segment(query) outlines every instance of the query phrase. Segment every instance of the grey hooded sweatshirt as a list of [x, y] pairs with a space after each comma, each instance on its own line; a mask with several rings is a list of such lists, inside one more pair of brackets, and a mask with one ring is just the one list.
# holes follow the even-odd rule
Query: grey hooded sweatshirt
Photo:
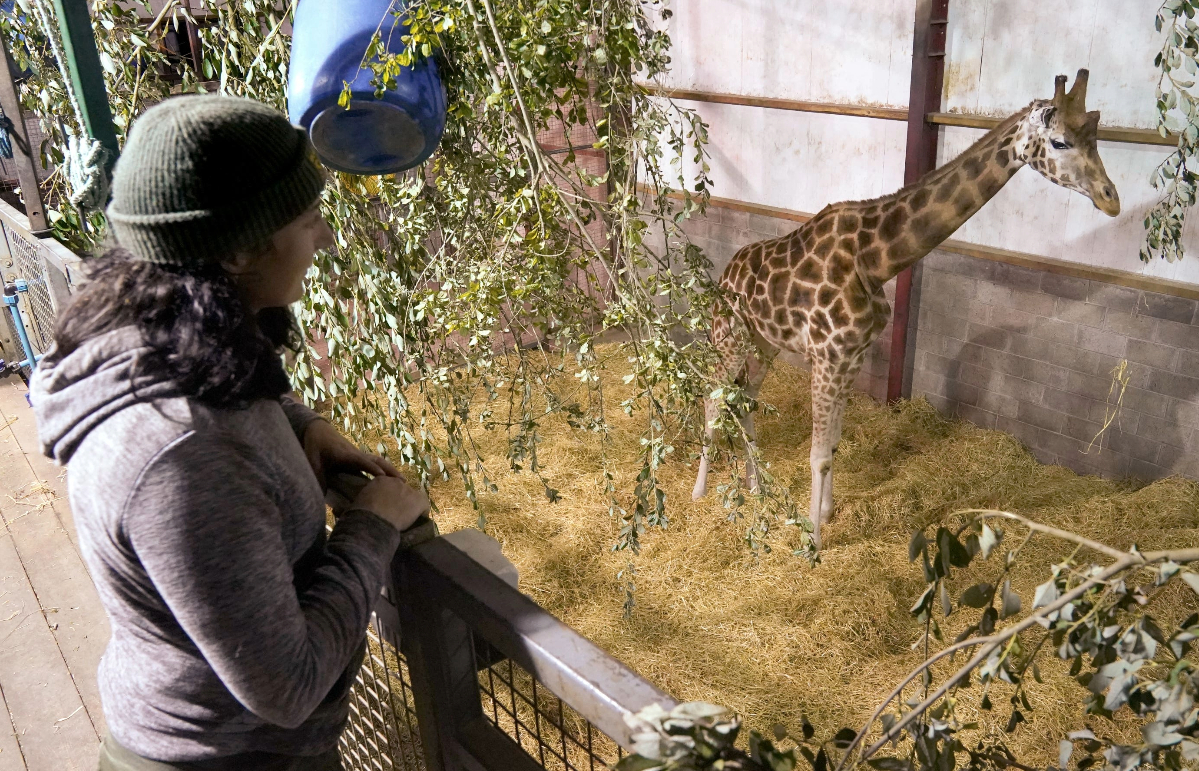
[[100, 693], [110, 733], [121, 745], [144, 757], [171, 762], [211, 759], [258, 750], [307, 757], [334, 747], [347, 715], [347, 691], [361, 656], [370, 611], [400, 537], [398, 530], [369, 512], [347, 512], [326, 539], [323, 494], [297, 438], [318, 415], [289, 399], [261, 400], [242, 410], [218, 410], [179, 395], [173, 383], [129, 379], [135, 360], [146, 350], [136, 329], [126, 328], [95, 337], [53, 366], [39, 367], [30, 386], [43, 452], [68, 467], [69, 496], [82, 552], [111, 622], [112, 636], [99, 667]]

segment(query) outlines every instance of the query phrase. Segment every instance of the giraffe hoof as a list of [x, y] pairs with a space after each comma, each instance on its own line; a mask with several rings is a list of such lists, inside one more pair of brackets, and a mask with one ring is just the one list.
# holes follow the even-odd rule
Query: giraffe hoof
[[692, 499], [695, 503], [701, 500], [706, 496], [706, 488], [696, 487], [693, 491], [692, 495]]

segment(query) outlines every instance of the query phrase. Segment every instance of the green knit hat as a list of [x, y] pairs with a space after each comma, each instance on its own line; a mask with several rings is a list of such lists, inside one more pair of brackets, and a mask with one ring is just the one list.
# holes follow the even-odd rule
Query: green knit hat
[[305, 131], [291, 125], [281, 113], [253, 100], [212, 95], [191, 95], [172, 97], [146, 111], [134, 124], [114, 171], [111, 202], [106, 213], [115, 239], [139, 260], [182, 267], [202, 265], [264, 241], [311, 206], [324, 186], [324, 174], [312, 156]]

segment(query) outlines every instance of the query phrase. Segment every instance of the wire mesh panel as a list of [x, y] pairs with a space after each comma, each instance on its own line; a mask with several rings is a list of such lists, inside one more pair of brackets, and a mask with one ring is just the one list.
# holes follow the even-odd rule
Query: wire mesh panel
[[340, 739], [340, 750], [344, 766], [349, 771], [425, 771], [423, 750], [418, 730], [410, 677], [406, 660], [376, 621], [368, 630], [367, 655], [351, 690], [349, 722]]
[[624, 754], [620, 746], [538, 682], [529, 672], [507, 660], [492, 664], [479, 672], [481, 701], [486, 718], [515, 741], [522, 749], [542, 767], [551, 771], [598, 771], [612, 767]]
[[7, 239], [10, 251], [15, 259], [14, 269], [16, 278], [27, 280], [30, 290], [21, 297], [27, 302], [22, 310], [28, 318], [27, 326], [30, 327], [32, 344], [38, 352], [44, 352], [52, 345], [55, 313], [45, 275], [45, 266], [43, 258], [38, 253], [38, 244], [29, 241], [11, 227], [3, 226], [3, 234]]

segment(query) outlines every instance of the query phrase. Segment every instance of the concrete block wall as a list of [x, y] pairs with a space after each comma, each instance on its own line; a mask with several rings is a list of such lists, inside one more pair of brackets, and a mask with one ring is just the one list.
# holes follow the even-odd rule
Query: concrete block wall
[[[917, 281], [919, 300], [911, 374], [911, 396], [927, 398], [940, 412], [1013, 434], [1043, 462], [1063, 465], [1081, 473], [1154, 479], [1177, 473], [1199, 479], [1199, 304], [1195, 300], [936, 250], [921, 263]], [[786, 233], [801, 224], [791, 220], [712, 206], [707, 215], [687, 223], [686, 232], [709, 255], [718, 274], [739, 247]], [[891, 328], [876, 343], [856, 385], [880, 400], [885, 397]], [[1123, 362], [1127, 383], [1117, 412], [1113, 371]], [[1094, 439], [1112, 412], [1116, 417], [1100, 439]]]
[[[1176, 473], [1199, 479], [1199, 304], [1194, 300], [946, 252], [936, 251], [924, 260], [912, 393], [924, 396], [942, 411], [1016, 435], [1041, 461], [1060, 464], [1083, 473], [1156, 479]], [[1117, 412], [1116, 403], [1120, 387], [1113, 372], [1123, 364], [1127, 385]], [[1096, 439], [1106, 418], [1114, 413], [1115, 419], [1101, 438]]]

